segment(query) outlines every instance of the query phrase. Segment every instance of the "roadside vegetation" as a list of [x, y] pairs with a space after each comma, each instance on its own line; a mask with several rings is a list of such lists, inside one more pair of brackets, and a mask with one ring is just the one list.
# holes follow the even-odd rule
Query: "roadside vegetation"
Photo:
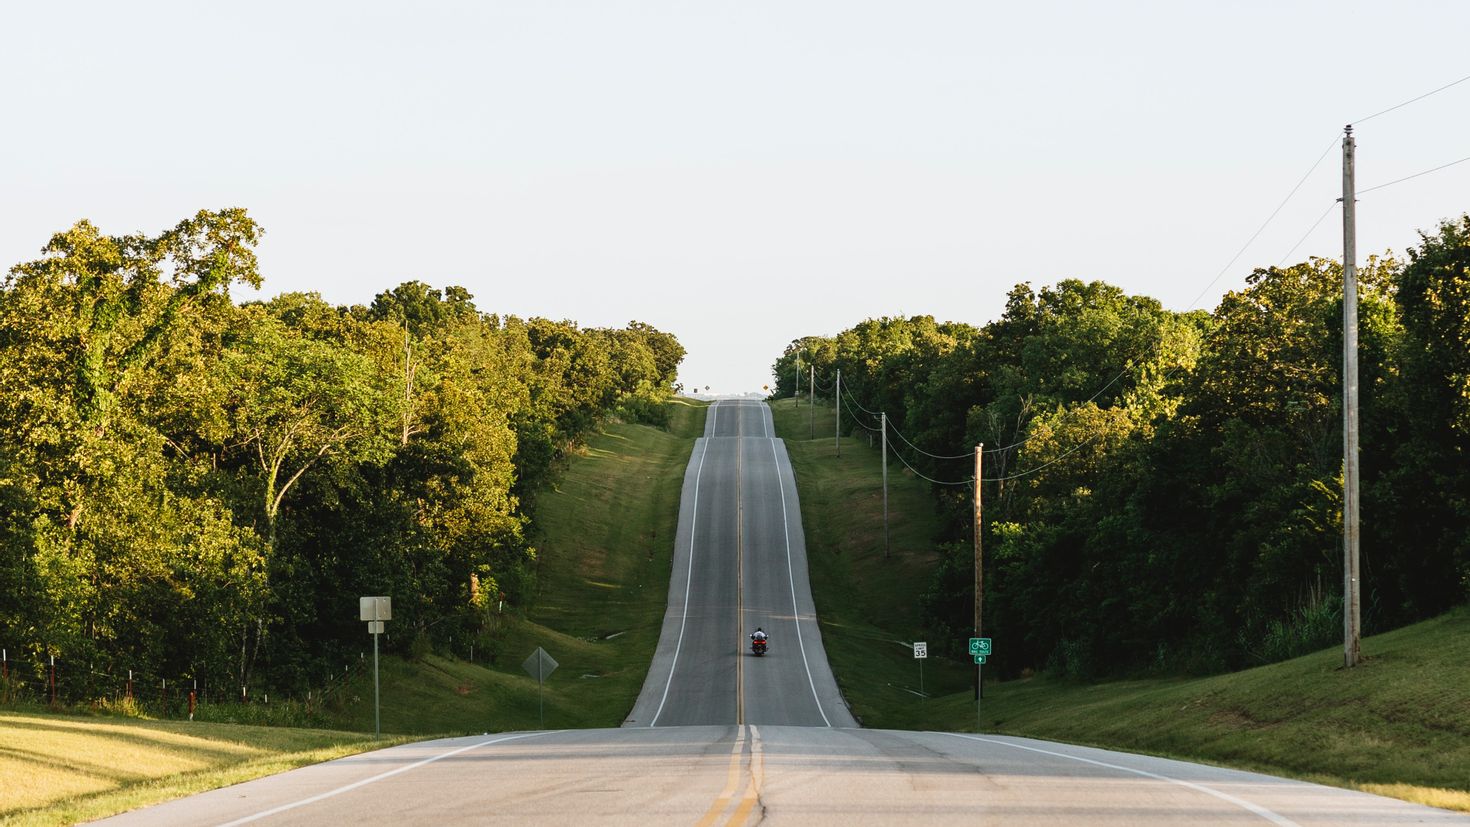
[[[493, 634], [482, 635], [473, 656], [461, 642], [453, 645], [453, 656], [429, 654], [416, 661], [395, 657], [383, 661], [382, 727], [393, 733], [452, 733], [540, 728], [538, 688], [520, 664], [540, 645], [560, 664], [544, 685], [545, 728], [618, 727], [635, 702], [657, 644], [665, 609], [682, 480], [694, 439], [703, 432], [707, 403], [677, 397], [666, 404], [668, 428], [622, 423], [608, 424], [592, 435], [538, 502], [536, 592], [528, 607], [497, 613]], [[350, 683], [350, 702], [326, 717], [327, 724], [358, 730], [372, 728], [371, 674], [362, 673]]]
[[392, 740], [376, 741], [360, 733], [191, 722], [163, 722], [111, 717], [63, 716], [0, 711], [0, 822], [9, 825], [53, 825], [77, 823], [294, 768], [400, 742]]
[[[843, 694], [864, 726], [915, 730], [978, 731], [1034, 737], [1213, 763], [1358, 789], [1439, 807], [1470, 810], [1470, 713], [1463, 687], [1470, 686], [1470, 608], [1460, 607], [1436, 618], [1363, 639], [1364, 664], [1354, 670], [1341, 670], [1341, 648], [1334, 647], [1278, 663], [1201, 678], [1161, 675], [1102, 681], [1044, 674], [1000, 681], [987, 673], [985, 696], [978, 709], [973, 698], [973, 670], [960, 646], [930, 640], [923, 681], [929, 698], [919, 696], [918, 665], [904, 644], [928, 635], [919, 609], [938, 555], [931, 539], [943, 533], [939, 515], [921, 480], [890, 465], [891, 556], [882, 558], [881, 457], [864, 436], [843, 438], [841, 459], [834, 456], [832, 407], [819, 398], [815, 410], [818, 439], [809, 440], [811, 408], [790, 398], [773, 401], [777, 434], [786, 439], [797, 478], [813, 588], [825, 646]], [[1010, 641], [996, 637], [997, 654], [1004, 652]]]
[[[921, 601], [926, 635], [949, 648], [969, 636], [973, 600], [971, 495], [972, 447], [984, 444], [986, 633], [1004, 643], [986, 669], [1014, 678], [1031, 671], [1087, 679], [1149, 674], [1211, 674], [1286, 660], [1334, 644], [1342, 627], [1341, 265], [1313, 257], [1289, 267], [1260, 267], [1209, 311], [1178, 312], [1105, 283], [1069, 279], [1050, 286], [1016, 285], [1000, 318], [979, 326], [925, 316], [870, 318], [834, 335], [797, 337], [773, 365], [777, 398], [788, 398], [814, 365], [819, 395], [831, 395], [840, 370], [845, 433], [875, 433], [886, 412], [893, 452], [934, 481], [938, 557]], [[1371, 256], [1359, 271], [1362, 496], [1363, 628], [1370, 635], [1436, 616], [1470, 599], [1470, 404], [1470, 221], [1470, 214], [1427, 231], [1403, 259]]]
[[[130, 702], [100, 704], [101, 715], [77, 705], [68, 715], [21, 703], [28, 711], [0, 710], [0, 823], [28, 825], [75, 823], [414, 738], [542, 727], [558, 728], [618, 726], [634, 704], [657, 643], [665, 608], [682, 479], [693, 441], [702, 432], [707, 404], [678, 397], [661, 405], [662, 426], [606, 422], [572, 455], [555, 483], [540, 495], [534, 590], [524, 605], [499, 606], [492, 621], [473, 640], [447, 641], [441, 652], [386, 653], [381, 660], [382, 740], [372, 741], [373, 695], [369, 638], [362, 634], [341, 683], [312, 706], [296, 699], [247, 704], [209, 702], [198, 707], [198, 722], [143, 719], [150, 711]], [[541, 690], [520, 664], [540, 645], [560, 663]], [[219, 720], [248, 720], [275, 725], [253, 726]]]
[[636, 321], [621, 329], [583, 328], [572, 322], [502, 316], [479, 309], [463, 287], [436, 289], [414, 280], [385, 290], [366, 305], [334, 306], [313, 293], [288, 293], [239, 304], [231, 290], [263, 285], [253, 250], [263, 231], [241, 208], [201, 212], [156, 235], [107, 235], [86, 220], [54, 236], [34, 261], [17, 264], [0, 281], [0, 552], [0, 648], [6, 652], [5, 698], [71, 704], [134, 702], [178, 714], [187, 685], [213, 707], [244, 697], [258, 711], [268, 698], [309, 708], [355, 667], [365, 636], [356, 607], [363, 594], [394, 597], [385, 646], [398, 654], [465, 653], [477, 637], [494, 634], [500, 613], [525, 611], [537, 589], [537, 498], [598, 425], [613, 418], [662, 425], [684, 349], [673, 336]]

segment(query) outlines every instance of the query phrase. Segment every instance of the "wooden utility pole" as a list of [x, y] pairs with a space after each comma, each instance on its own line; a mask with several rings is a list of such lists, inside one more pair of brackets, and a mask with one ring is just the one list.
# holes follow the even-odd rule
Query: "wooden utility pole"
[[886, 412], [882, 412], [880, 416], [881, 430], [882, 474], [883, 496], [884, 548], [884, 558], [888, 559], [890, 546], [889, 537], [888, 481], [888, 459], [886, 433]]
[[[983, 566], [982, 559], [982, 467], [983, 443], [979, 443], [975, 448], [974, 459], [973, 522], [974, 548], [974, 638], [982, 637]], [[975, 698], [977, 702], [982, 696], [982, 664], [975, 663]]]
[[841, 428], [840, 424], [841, 398], [841, 373], [840, 368], [836, 370], [835, 391], [834, 396], [835, 432], [834, 443], [836, 451], [836, 455], [840, 458], [840, 440]]
[[1360, 660], [1360, 593], [1359, 560], [1360, 556], [1359, 435], [1358, 326], [1355, 221], [1355, 145], [1351, 125], [1347, 125], [1343, 142], [1343, 212], [1344, 234], [1343, 273], [1343, 347], [1344, 466], [1343, 530], [1344, 536], [1344, 666], [1353, 668]]

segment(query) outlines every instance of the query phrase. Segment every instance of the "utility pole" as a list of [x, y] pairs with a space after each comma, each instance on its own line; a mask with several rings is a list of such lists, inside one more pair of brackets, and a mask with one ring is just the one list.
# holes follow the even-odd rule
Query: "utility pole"
[[800, 399], [800, 349], [795, 354], [794, 386], [793, 397], [797, 406], [799, 407]]
[[814, 363], [809, 363], [809, 387], [810, 400], [813, 404], [809, 406], [810, 422], [810, 438], [814, 440], [815, 436], [814, 383]]
[[[982, 539], [982, 467], [983, 443], [978, 443], [975, 449], [974, 463], [973, 520], [974, 548], [974, 638], [982, 637], [982, 610], [983, 588]], [[975, 698], [977, 702], [977, 728], [979, 712], [978, 702], [983, 695], [982, 664], [976, 663], [975, 686]]]
[[888, 459], [886, 433], [886, 412], [882, 412], [880, 416], [881, 432], [881, 450], [883, 459], [882, 468], [883, 498], [884, 542], [884, 558], [888, 559], [890, 550], [889, 531], [888, 486]]
[[840, 422], [841, 400], [841, 373], [840, 368], [836, 370], [835, 390], [834, 397], [835, 430], [834, 443], [837, 457], [840, 457], [840, 437], [841, 429]]
[[1344, 502], [1343, 511], [1344, 551], [1344, 666], [1355, 667], [1360, 659], [1360, 585], [1359, 570], [1360, 548], [1360, 504], [1358, 337], [1358, 328], [1355, 220], [1355, 145], [1351, 125], [1347, 125], [1343, 142], [1343, 220], [1344, 224], [1343, 285]]

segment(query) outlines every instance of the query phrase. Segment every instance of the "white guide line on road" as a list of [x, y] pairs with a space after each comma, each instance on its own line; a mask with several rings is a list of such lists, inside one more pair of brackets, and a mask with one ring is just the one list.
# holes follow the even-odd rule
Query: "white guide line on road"
[[476, 743], [433, 756], [399, 768], [381, 773], [308, 798], [276, 807], [222, 824], [220, 827], [232, 827], [252, 822], [330, 798], [387, 778], [478, 748], [514, 740], [556, 734], [562, 731], [549, 731], [507, 736]]
[[788, 576], [793, 604], [793, 619], [797, 626], [797, 637], [802, 659], [814, 700], [826, 726], [832, 726], [823, 708], [822, 703], [816, 689], [801, 634], [800, 615], [795, 592], [793, 566], [791, 556], [789, 521], [787, 513], [786, 499], [784, 495], [784, 480], [781, 474], [781, 467], [776, 449], [776, 440], [773, 436], [770, 441], [776, 466], [778, 486], [781, 496], [783, 524], [788, 572]]
[[1236, 805], [1282, 827], [1300, 827], [1297, 823], [1254, 803], [1206, 786], [1138, 769], [1054, 751], [1025, 746], [998, 740], [957, 733], [937, 733], [964, 739], [998, 745], [1071, 760], [1130, 773], [1157, 780], [1168, 782], [1210, 795]]
[[[688, 609], [695, 549], [695, 529], [697, 522], [697, 513], [699, 486], [702, 470], [708, 447], [709, 441], [705, 439], [696, 473], [693, 503], [691, 509], [690, 542], [690, 550], [687, 568], [686, 588], [683, 602], [679, 636], [676, 642], [676, 648], [671, 660], [668, 678], [658, 707], [650, 723], [650, 728], [655, 727], [666, 702], [671, 686], [681, 648], [687, 622]], [[710, 405], [712, 414], [717, 410], [718, 403]]]

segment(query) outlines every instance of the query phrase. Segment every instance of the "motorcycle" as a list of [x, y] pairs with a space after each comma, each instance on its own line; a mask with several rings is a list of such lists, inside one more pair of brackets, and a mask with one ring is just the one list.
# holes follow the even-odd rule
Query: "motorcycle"
[[751, 649], [754, 656], [763, 656], [767, 650], [767, 639], [752, 639], [751, 645]]

